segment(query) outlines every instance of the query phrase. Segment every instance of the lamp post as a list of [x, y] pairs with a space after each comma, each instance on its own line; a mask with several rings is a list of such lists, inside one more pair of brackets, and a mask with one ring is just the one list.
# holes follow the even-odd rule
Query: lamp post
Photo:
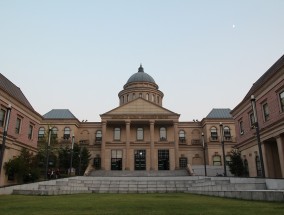
[[204, 166], [205, 176], [207, 176], [206, 161], [206, 147], [204, 139], [204, 134], [202, 131], [202, 141], [204, 156]]
[[222, 148], [223, 160], [224, 171], [224, 175], [225, 177], [227, 176], [226, 167], [226, 160], [225, 156], [224, 141], [223, 129], [223, 125], [220, 121], [220, 135]]
[[258, 146], [259, 154], [261, 165], [261, 169], [262, 177], [265, 178], [265, 172], [263, 159], [261, 143], [260, 136], [258, 120], [257, 116], [256, 105], [256, 100], [254, 96], [255, 95], [251, 95], [251, 105], [253, 110], [254, 120], [254, 126], [256, 130], [256, 134]]
[[51, 139], [52, 128], [50, 127], [49, 126], [48, 135], [48, 139], [46, 151], [46, 168], [45, 175], [45, 179], [48, 179], [48, 174], [49, 158], [49, 151]]
[[71, 152], [70, 166], [70, 176], [72, 173], [73, 166], [72, 168], [73, 153], [74, 141], [75, 138], [73, 133], [72, 138]]
[[7, 108], [7, 114], [5, 124], [3, 135], [3, 140], [1, 149], [0, 160], [0, 176], [1, 174], [2, 166], [4, 158], [5, 147], [7, 135], [8, 127], [10, 118], [11, 110], [11, 104], [9, 104]]

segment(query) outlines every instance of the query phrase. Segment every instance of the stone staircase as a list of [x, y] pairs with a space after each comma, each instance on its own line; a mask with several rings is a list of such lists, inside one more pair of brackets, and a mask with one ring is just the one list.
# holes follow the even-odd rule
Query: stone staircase
[[[102, 176], [102, 175], [111, 173], [101, 173], [101, 176], [81, 176], [41, 182], [25, 185], [20, 185], [12, 187], [7, 187], [6, 194], [39, 195], [58, 195], [84, 193], [174, 193], [178, 192], [183, 193], [189, 193], [214, 196], [234, 198], [250, 200], [279, 201], [284, 202], [284, 180], [282, 179], [239, 178], [231, 177], [216, 177], [190, 176], [178, 175], [182, 172], [162, 172], [158, 173], [152, 172], [145, 173], [141, 172], [136, 174], [143, 175], [145, 174], [149, 176], [138, 176], [136, 175], [126, 176], [131, 173], [123, 171], [125, 173], [112, 173], [112, 176]], [[0, 193], [5, 194], [4, 189], [6, 188], [1, 188]], [[121, 176], [117, 176], [117, 174], [121, 174]], [[168, 174], [169, 176], [164, 176]]]

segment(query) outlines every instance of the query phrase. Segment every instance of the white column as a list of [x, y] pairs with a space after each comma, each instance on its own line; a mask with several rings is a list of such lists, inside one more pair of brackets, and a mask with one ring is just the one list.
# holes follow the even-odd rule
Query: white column
[[179, 143], [178, 128], [178, 123], [176, 122], [174, 122], [174, 133], [175, 149], [175, 169], [179, 169]]
[[105, 156], [105, 152], [106, 138], [107, 134], [106, 133], [106, 123], [104, 120], [102, 123], [102, 136], [101, 151], [101, 169], [104, 170], [106, 169], [105, 163], [106, 165], [105, 158], [106, 160]]
[[277, 144], [279, 157], [280, 163], [280, 169], [282, 174], [282, 178], [284, 178], [284, 143], [283, 139], [279, 136], [277, 137], [276, 138]]
[[130, 121], [126, 121], [126, 157], [125, 170], [130, 170], [130, 153], [129, 155], [130, 151]]
[[154, 160], [155, 155], [154, 150], [154, 121], [150, 121], [150, 170], [155, 170], [155, 167], [154, 163], [155, 159]]

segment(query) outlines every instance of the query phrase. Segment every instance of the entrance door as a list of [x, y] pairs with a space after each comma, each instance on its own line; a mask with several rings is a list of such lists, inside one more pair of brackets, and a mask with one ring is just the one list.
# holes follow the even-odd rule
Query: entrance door
[[135, 168], [135, 170], [146, 170], [146, 150], [135, 150], [134, 154], [135, 158], [135, 164], [134, 162]]
[[111, 165], [111, 170], [122, 170], [122, 150], [112, 150]]
[[169, 170], [169, 150], [158, 150], [158, 170]]

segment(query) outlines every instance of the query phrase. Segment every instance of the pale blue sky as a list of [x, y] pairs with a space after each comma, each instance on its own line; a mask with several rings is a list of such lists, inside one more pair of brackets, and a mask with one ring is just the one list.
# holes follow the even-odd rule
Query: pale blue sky
[[119, 102], [117, 95], [130, 76], [138, 71], [139, 64], [142, 63], [145, 72], [152, 76], [164, 94], [163, 106], [181, 115], [180, 121], [200, 120], [208, 114], [212, 108], [234, 108], [243, 98], [252, 85], [284, 52], [284, 0], [250, 0], [224, 1], [156, 0], [116, 0], [92, 1], [50, 0], [46, 1], [36, 0], [0, 0], [0, 72], [20, 87], [36, 111], [43, 114], [54, 108], [69, 108], [79, 120], [100, 121], [99, 115], [117, 107]]

